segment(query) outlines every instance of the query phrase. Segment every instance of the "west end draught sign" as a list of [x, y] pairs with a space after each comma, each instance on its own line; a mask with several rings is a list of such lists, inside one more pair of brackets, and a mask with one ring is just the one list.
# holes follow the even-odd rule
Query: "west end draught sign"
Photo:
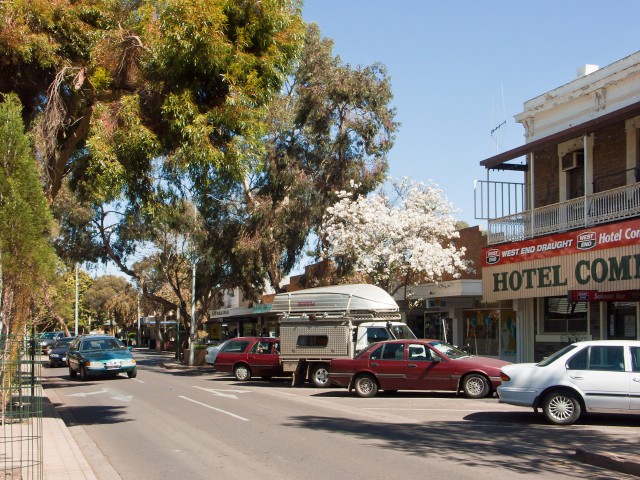
[[566, 295], [568, 290], [597, 290], [604, 291], [640, 289], [640, 219], [625, 222], [503, 245], [484, 249], [483, 268], [483, 295], [486, 301], [560, 295]]

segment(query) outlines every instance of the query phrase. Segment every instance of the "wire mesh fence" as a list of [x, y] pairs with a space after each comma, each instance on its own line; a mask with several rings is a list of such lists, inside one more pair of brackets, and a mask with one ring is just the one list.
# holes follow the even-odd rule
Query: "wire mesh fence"
[[0, 480], [30, 480], [43, 478], [42, 425], [42, 394], [40, 354], [38, 338], [22, 336], [0, 336], [0, 427], [2, 431], [0, 442]]

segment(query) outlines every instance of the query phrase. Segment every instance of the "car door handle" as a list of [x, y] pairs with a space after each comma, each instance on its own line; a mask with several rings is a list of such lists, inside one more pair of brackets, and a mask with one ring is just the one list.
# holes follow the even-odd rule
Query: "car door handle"
[[578, 380], [584, 379], [584, 377], [580, 376], [576, 376], [570, 375], [570, 378]]
[[372, 368], [373, 367], [377, 367], [379, 365], [376, 363], [371, 363]]
[[635, 382], [639, 382], [640, 384], [640, 378], [636, 377], [634, 377], [633, 380]]
[[417, 365], [415, 364], [408, 364], [407, 367], [410, 368], [417, 368]]

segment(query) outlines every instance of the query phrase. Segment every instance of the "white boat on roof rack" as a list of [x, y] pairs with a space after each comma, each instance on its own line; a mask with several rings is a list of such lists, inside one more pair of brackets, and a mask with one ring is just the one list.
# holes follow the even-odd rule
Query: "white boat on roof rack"
[[291, 315], [322, 313], [326, 314], [337, 313], [356, 313], [360, 312], [375, 313], [396, 313], [400, 310], [392, 296], [377, 286], [366, 284], [348, 284], [313, 288], [279, 294], [275, 296], [271, 312], [286, 316]]

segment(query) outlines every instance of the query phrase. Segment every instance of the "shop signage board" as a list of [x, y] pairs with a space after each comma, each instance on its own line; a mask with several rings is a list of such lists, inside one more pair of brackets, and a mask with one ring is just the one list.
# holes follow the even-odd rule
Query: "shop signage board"
[[553, 257], [578, 254], [591, 251], [597, 251], [626, 246], [640, 245], [640, 218], [614, 224], [593, 227], [588, 229], [553, 235], [490, 247], [483, 249], [483, 267], [516, 263]]
[[583, 301], [590, 302], [608, 301], [609, 302], [631, 302], [640, 301], [640, 290], [619, 291], [611, 292], [601, 292], [593, 290], [570, 290], [568, 293], [568, 300], [572, 303]]
[[567, 295], [568, 291], [618, 292], [640, 290], [640, 219], [630, 221], [512, 243], [484, 249], [483, 262], [483, 299], [489, 301]]

